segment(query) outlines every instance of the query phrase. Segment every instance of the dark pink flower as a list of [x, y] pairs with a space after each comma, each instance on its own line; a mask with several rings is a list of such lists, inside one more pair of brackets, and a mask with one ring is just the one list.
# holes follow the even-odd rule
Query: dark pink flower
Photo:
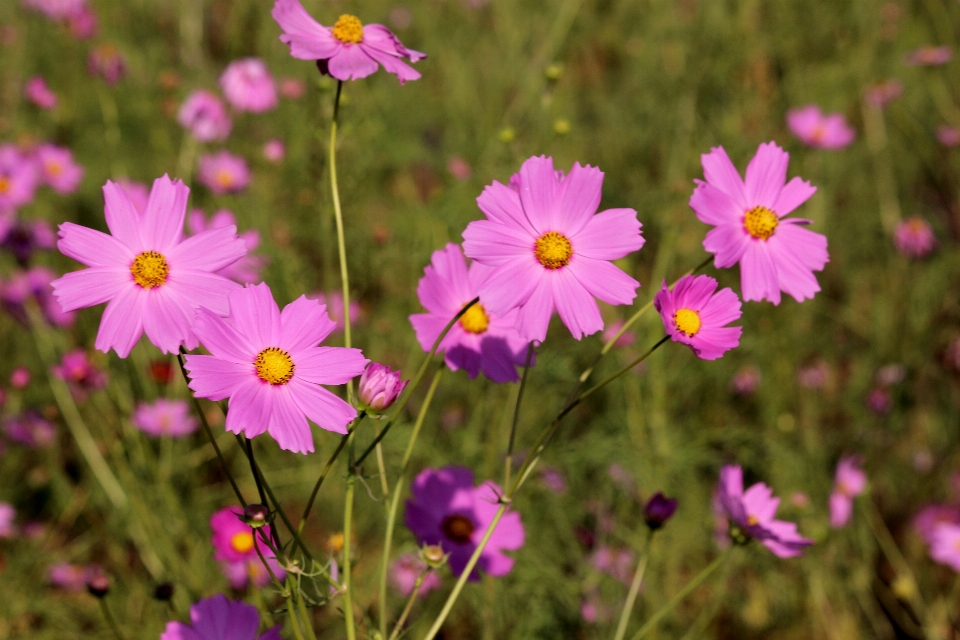
[[[254, 229], [250, 229], [238, 234], [246, 248], [247, 254], [235, 262], [216, 272], [220, 275], [241, 284], [259, 284], [262, 280], [261, 272], [268, 262], [266, 257], [252, 254], [260, 245], [260, 233]], [[187, 229], [191, 237], [213, 229], [221, 229], [236, 225], [234, 214], [229, 210], [221, 209], [214, 212], [208, 221], [201, 209], [192, 209], [187, 218]]]
[[280, 624], [257, 636], [260, 625], [260, 617], [256, 607], [237, 601], [229, 600], [220, 593], [215, 596], [202, 599], [190, 607], [191, 624], [174, 621], [168, 622], [159, 640], [255, 640], [282, 640], [280, 633]]
[[913, 216], [898, 223], [894, 233], [894, 243], [897, 249], [902, 255], [912, 258], [923, 258], [933, 252], [937, 245], [937, 240], [929, 223], [920, 216]]
[[275, 108], [278, 102], [274, 80], [263, 60], [256, 58], [245, 58], [230, 63], [221, 76], [219, 82], [226, 99], [236, 110], [257, 113], [262, 113]]
[[381, 413], [390, 407], [404, 390], [410, 380], [402, 381], [400, 371], [393, 371], [387, 366], [377, 363], [370, 363], [361, 375], [358, 386], [358, 397], [364, 408], [373, 413]]
[[92, 48], [88, 56], [88, 71], [92, 75], [101, 77], [108, 85], [114, 85], [125, 75], [127, 70], [125, 61], [119, 50], [113, 44], [105, 43]]
[[[211, 543], [214, 549], [214, 557], [221, 563], [221, 567], [233, 588], [242, 588], [251, 582], [260, 587], [270, 582], [270, 576], [257, 553], [254, 540], [255, 531], [239, 519], [244, 512], [236, 507], [227, 507], [216, 512], [211, 516], [210, 525], [212, 532]], [[262, 541], [258, 540], [259, 549], [270, 565], [275, 576], [282, 581], [286, 574], [270, 550]], [[269, 528], [273, 525], [268, 525], [259, 530], [265, 535], [269, 535]]]
[[34, 76], [25, 84], [24, 95], [28, 100], [41, 109], [52, 109], [57, 105], [58, 99], [56, 95], [48, 87], [44, 78], [38, 76]]
[[84, 6], [67, 17], [67, 25], [72, 36], [78, 40], [87, 40], [98, 34], [98, 20], [96, 15], [92, 9], [88, 6]]
[[185, 400], [176, 399], [157, 398], [151, 405], [140, 401], [131, 419], [133, 426], [150, 436], [179, 438], [188, 435], [196, 430], [199, 426], [197, 419], [191, 415], [189, 406]]
[[[391, 584], [405, 597], [410, 595], [418, 578], [427, 568], [426, 563], [415, 553], [404, 553], [391, 563], [389, 571]], [[441, 581], [436, 572], [430, 571], [425, 576], [419, 592], [421, 597], [441, 586]]]
[[824, 114], [817, 105], [811, 104], [801, 108], [790, 109], [787, 113], [787, 123], [790, 130], [801, 142], [810, 147], [833, 150], [844, 148], [853, 142], [856, 132], [847, 123], [843, 115], [839, 113]]
[[60, 364], [53, 367], [52, 371], [55, 376], [66, 382], [74, 389], [81, 392], [96, 390], [105, 387], [107, 383], [107, 375], [92, 362], [85, 351], [78, 349], [64, 354]]
[[201, 155], [198, 180], [214, 194], [219, 195], [238, 192], [247, 187], [251, 180], [251, 175], [245, 159], [239, 156], [234, 155], [223, 149], [217, 153]]
[[708, 360], [718, 359], [727, 351], [738, 346], [742, 328], [724, 326], [742, 317], [741, 304], [735, 293], [729, 288], [717, 292], [718, 283], [714, 278], [702, 276], [686, 276], [680, 279], [671, 291], [664, 280], [654, 300], [655, 309], [660, 313], [665, 330], [673, 341], [688, 345], [698, 357]]
[[938, 66], [948, 63], [952, 58], [952, 49], [948, 46], [941, 46], [925, 45], [907, 54], [906, 59], [906, 64], [917, 66]]
[[644, 516], [646, 524], [652, 531], [661, 528], [674, 514], [678, 505], [678, 500], [665, 497], [661, 492], [656, 492], [648, 501], [644, 509]]
[[229, 136], [232, 126], [232, 122], [221, 100], [214, 93], [204, 90], [197, 90], [190, 94], [181, 106], [178, 112], [178, 122], [192, 134], [195, 139], [201, 142], [224, 141]]
[[52, 423], [45, 419], [36, 410], [28, 409], [18, 415], [6, 419], [3, 424], [3, 433], [10, 441], [27, 447], [36, 448], [50, 446], [56, 438], [56, 428]]
[[849, 522], [852, 515], [853, 499], [859, 495], [866, 489], [867, 477], [860, 467], [859, 459], [855, 456], [844, 456], [840, 460], [836, 470], [835, 484], [829, 500], [830, 514], [830, 525], [834, 528], [839, 528], [844, 526]]
[[912, 526], [914, 530], [928, 545], [932, 544], [934, 532], [938, 525], [945, 523], [960, 525], [960, 507], [955, 505], [937, 504], [929, 504], [920, 509], [912, 520]]
[[84, 175], [84, 169], [74, 162], [72, 152], [68, 149], [49, 144], [39, 145], [36, 151], [36, 157], [43, 181], [61, 195], [66, 195], [75, 192]]

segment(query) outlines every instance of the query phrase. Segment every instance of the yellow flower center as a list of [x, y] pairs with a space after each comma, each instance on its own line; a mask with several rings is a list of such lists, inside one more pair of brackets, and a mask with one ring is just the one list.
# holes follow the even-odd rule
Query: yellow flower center
[[254, 362], [258, 377], [263, 380], [273, 385], [282, 385], [290, 382], [295, 370], [295, 364], [287, 352], [277, 347], [271, 347], [261, 351]]
[[61, 175], [63, 171], [62, 165], [58, 162], [54, 161], [49, 161], [51, 162], [47, 162], [45, 166], [47, 173], [55, 177]]
[[560, 268], [568, 264], [573, 253], [572, 245], [567, 237], [555, 231], [551, 231], [543, 235], [537, 239], [535, 247], [535, 255], [537, 259], [545, 268], [553, 270]]
[[445, 535], [451, 540], [458, 543], [463, 544], [470, 542], [473, 533], [475, 529], [474, 523], [468, 518], [462, 515], [450, 515], [442, 523], [441, 527]]
[[675, 312], [674, 317], [675, 325], [677, 329], [688, 337], [692, 337], [698, 333], [701, 328], [701, 322], [698, 311], [682, 308]]
[[343, 532], [339, 532], [329, 535], [327, 542], [327, 546], [330, 551], [335, 554], [339, 553], [343, 550], [345, 542], [345, 537]]
[[762, 240], [766, 240], [773, 235], [780, 222], [776, 214], [768, 208], [762, 206], [758, 206], [751, 209], [745, 213], [744, 222], [744, 229], [753, 237]]
[[341, 42], [347, 44], [357, 44], [363, 41], [363, 27], [361, 22], [357, 17], [347, 14], [342, 14], [332, 28], [332, 35]]
[[254, 542], [252, 533], [247, 531], [235, 533], [231, 538], [230, 543], [232, 548], [239, 553], [247, 553], [254, 548]]
[[137, 255], [130, 269], [136, 283], [145, 289], [149, 289], [165, 284], [169, 271], [169, 266], [164, 256], [154, 251], [146, 251]]
[[488, 329], [489, 323], [489, 317], [482, 305], [478, 302], [469, 308], [461, 317], [459, 321], [462, 328], [466, 331], [475, 334], [482, 334]]
[[748, 515], [747, 521], [748, 525], [752, 526], [756, 526], [759, 522], [758, 518], [756, 516], [752, 515]]
[[4, 176], [0, 176], [0, 195], [5, 195], [10, 191], [11, 183], [9, 179]]
[[223, 169], [219, 169], [215, 175], [215, 180], [222, 188], [227, 188], [231, 187], [234, 183], [234, 179], [233, 174], [229, 170]]

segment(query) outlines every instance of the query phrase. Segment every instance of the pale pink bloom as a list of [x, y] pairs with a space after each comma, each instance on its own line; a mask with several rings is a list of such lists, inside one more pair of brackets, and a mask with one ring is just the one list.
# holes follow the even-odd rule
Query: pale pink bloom
[[10, 378], [10, 383], [13, 388], [18, 389], [22, 389], [29, 385], [31, 378], [30, 370], [25, 367], [20, 366], [15, 368], [12, 372]]
[[18, 415], [6, 419], [3, 424], [3, 433], [10, 441], [27, 447], [36, 448], [49, 446], [56, 440], [56, 427], [52, 423], [45, 419], [36, 410], [28, 409]]
[[301, 80], [296, 78], [282, 78], [279, 83], [279, 89], [282, 96], [291, 100], [296, 100], [302, 98], [306, 91], [305, 83]]
[[[344, 329], [344, 310], [342, 293], [338, 291], [332, 292], [316, 292], [305, 295], [308, 299], [317, 301], [326, 307], [327, 313], [331, 320], [336, 324], [333, 333], [341, 333]], [[364, 321], [365, 317], [362, 308], [355, 298], [351, 298], [350, 305], [350, 310], [351, 326], [356, 326]]]
[[[404, 597], [409, 596], [412, 591], [418, 578], [427, 568], [426, 563], [415, 553], [404, 553], [390, 564], [390, 578], [392, 586]], [[425, 575], [419, 591], [420, 597], [441, 586], [441, 581], [436, 572], [430, 571]]]
[[894, 233], [894, 243], [897, 249], [902, 255], [912, 258], [923, 258], [933, 252], [937, 245], [937, 240], [929, 223], [920, 216], [912, 216], [898, 223]]
[[278, 139], [272, 139], [264, 144], [263, 151], [264, 158], [270, 162], [275, 163], [279, 163], [284, 159], [286, 151], [284, 143]]
[[223, 149], [217, 153], [201, 155], [198, 180], [214, 194], [219, 195], [239, 192], [248, 186], [251, 180], [251, 175], [245, 159], [239, 156], [234, 155]]
[[947, 125], [939, 125], [936, 134], [938, 140], [943, 146], [950, 147], [960, 146], [960, 130]]
[[837, 467], [834, 487], [829, 499], [830, 515], [830, 525], [834, 528], [839, 528], [844, 526], [849, 522], [852, 515], [853, 499], [859, 495], [866, 489], [867, 477], [860, 467], [859, 459], [855, 456], [845, 456], [840, 459]]
[[260, 58], [244, 58], [230, 63], [221, 76], [219, 82], [226, 99], [233, 107], [240, 111], [247, 111], [255, 113], [262, 113], [277, 107], [277, 97], [275, 83], [265, 63]]
[[458, 181], [467, 181], [472, 175], [472, 168], [461, 156], [455, 155], [448, 158], [447, 168], [450, 174]]
[[824, 114], [817, 105], [811, 104], [804, 107], [787, 110], [787, 124], [792, 133], [806, 145], [815, 148], [834, 150], [843, 148], [851, 144], [857, 134], [847, 123], [843, 115], [839, 113]]
[[942, 564], [949, 566], [955, 571], [960, 572], [960, 526], [948, 523], [941, 523], [934, 528], [932, 533], [929, 552], [932, 559]]
[[161, 634], [159, 640], [256, 640], [282, 640], [280, 633], [281, 624], [276, 626], [257, 636], [260, 625], [260, 616], [256, 607], [237, 601], [229, 600], [220, 593], [215, 596], [202, 599], [190, 607], [191, 624], [175, 621], [168, 622], [165, 629]]
[[540, 477], [544, 484], [549, 490], [558, 495], [564, 495], [567, 491], [567, 482], [561, 471], [555, 468], [541, 465]]
[[190, 94], [181, 106], [178, 113], [178, 122], [192, 134], [195, 139], [201, 142], [223, 141], [229, 136], [232, 126], [232, 122], [222, 102], [214, 93], [204, 90], [197, 90]]
[[903, 92], [903, 83], [897, 79], [888, 79], [871, 84], [865, 92], [865, 98], [868, 104], [876, 108], [881, 109], [897, 98], [901, 96]]
[[824, 387], [828, 380], [830, 373], [829, 365], [823, 359], [818, 359], [810, 363], [799, 368], [797, 376], [798, 382], [801, 386], [811, 389], [819, 389]]
[[86, 6], [87, 0], [22, 0], [22, 4], [26, 7], [42, 13], [52, 20], [62, 20], [66, 19], [80, 11]]
[[602, 573], [605, 573], [618, 580], [626, 584], [630, 584], [632, 577], [632, 571], [634, 563], [634, 554], [627, 549], [620, 549], [616, 550], [607, 546], [600, 546], [592, 555], [590, 561], [594, 569]]
[[960, 507], [953, 505], [929, 504], [919, 510], [912, 520], [912, 526], [915, 531], [928, 545], [932, 544], [933, 538], [933, 534], [938, 525], [945, 523], [956, 525], [960, 525]]
[[730, 388], [734, 394], [742, 396], [748, 396], [753, 394], [758, 387], [761, 381], [761, 374], [759, 369], [751, 364], [742, 368], [735, 373], [730, 382]]
[[387, 366], [376, 362], [369, 364], [361, 375], [358, 386], [358, 397], [362, 406], [371, 413], [378, 414], [389, 408], [397, 399], [406, 387], [410, 380], [402, 381], [400, 370], [394, 371]]
[[58, 99], [56, 95], [48, 87], [45, 80], [39, 76], [34, 76], [25, 84], [24, 94], [28, 100], [41, 109], [52, 109], [57, 105]]
[[60, 147], [50, 144], [43, 144], [36, 149], [36, 157], [43, 181], [61, 195], [66, 195], [75, 192], [84, 175], [84, 169], [74, 162], [73, 155], [69, 149]]
[[906, 376], [906, 367], [902, 364], [890, 364], [882, 367], [876, 372], [875, 379], [878, 385], [885, 386], [891, 386], [903, 382]]
[[187, 402], [179, 399], [169, 400], [165, 398], [159, 398], [150, 404], [139, 402], [131, 420], [132, 424], [142, 432], [155, 437], [161, 437], [166, 436], [176, 438], [188, 435], [196, 430], [199, 426], [197, 419], [191, 415]]
[[[260, 246], [260, 233], [254, 229], [250, 229], [238, 234], [246, 247], [247, 254], [232, 264], [218, 271], [218, 274], [241, 284], [255, 284], [262, 281], [261, 271], [267, 264], [267, 258], [251, 254]], [[187, 228], [191, 237], [213, 229], [219, 229], [237, 225], [233, 212], [225, 209], [216, 210], [208, 221], [201, 209], [192, 209], [187, 218]]]
[[119, 50], [113, 44], [105, 43], [92, 48], [88, 56], [88, 71], [92, 75], [101, 77], [107, 84], [112, 86], [125, 76], [127, 70], [125, 61]]
[[717, 292], [718, 282], [709, 276], [696, 276], [685, 276], [678, 281], [672, 290], [663, 281], [661, 289], [654, 298], [654, 306], [660, 314], [666, 333], [674, 341], [687, 345], [699, 357], [706, 360], [714, 360], [720, 357], [727, 351], [738, 346], [743, 327], [730, 327], [724, 326], [741, 318], [741, 302], [729, 287]]
[[907, 54], [906, 61], [907, 64], [917, 66], [938, 66], [948, 63], [952, 58], [952, 49], [948, 46], [941, 46], [925, 45]]
[[106, 222], [112, 236], [68, 222], [60, 226], [59, 251], [91, 268], [67, 274], [52, 283], [54, 293], [64, 310], [68, 311], [109, 302], [103, 314], [95, 346], [106, 353], [113, 348], [120, 357], [126, 357], [144, 332], [155, 346], [165, 353], [176, 352], [181, 344], [192, 350], [199, 345], [192, 326], [196, 309], [201, 306], [216, 313], [227, 314], [227, 294], [240, 286], [215, 273], [245, 255], [246, 249], [233, 227], [213, 229], [188, 239], [182, 238], [189, 188], [164, 176], [155, 180], [145, 212], [140, 213], [120, 187], [109, 180], [104, 187]]
[[21, 206], [33, 201], [40, 178], [36, 163], [16, 146], [11, 144], [0, 145], [0, 214], [6, 215]]

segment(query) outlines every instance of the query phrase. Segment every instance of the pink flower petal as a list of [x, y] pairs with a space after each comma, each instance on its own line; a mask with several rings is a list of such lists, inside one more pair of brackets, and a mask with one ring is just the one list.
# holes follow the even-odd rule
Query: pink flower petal
[[527, 236], [525, 232], [513, 225], [503, 224], [486, 220], [479, 220], [469, 223], [463, 234], [464, 241], [463, 248], [467, 256], [491, 267], [498, 267], [517, 258], [533, 256], [536, 242], [536, 236]]
[[526, 303], [535, 289], [546, 271], [536, 260], [532, 254], [528, 256], [517, 258], [497, 268], [481, 286], [479, 290], [481, 301], [490, 311], [499, 316], [503, 316], [511, 310]]
[[[575, 339], [579, 340], [585, 335], [590, 335], [603, 329], [603, 322], [596, 301], [587, 289], [580, 283], [572, 270], [565, 268], [560, 268], [550, 275], [552, 282], [554, 303], [563, 322], [570, 331]], [[618, 271], [620, 270], [610, 265]]]
[[185, 269], [215, 272], [227, 267], [246, 255], [247, 248], [243, 240], [236, 236], [236, 226], [230, 225], [225, 227], [211, 229], [188, 238], [169, 251], [167, 257], [172, 265], [179, 269]]
[[732, 197], [712, 184], [698, 181], [688, 204], [695, 212], [699, 220], [707, 224], [718, 226], [742, 221], [745, 211], [738, 205]]
[[748, 246], [741, 261], [741, 288], [743, 299], [747, 301], [753, 301], [768, 300], [776, 305], [780, 304], [780, 291], [776, 267], [773, 262], [767, 247], [758, 242], [748, 242]]
[[296, 377], [310, 383], [329, 385], [337, 385], [344, 384], [362, 373], [369, 360], [364, 358], [360, 349], [336, 347], [311, 347], [293, 353], [296, 369]]
[[570, 238], [576, 254], [599, 260], [616, 260], [642, 248], [645, 242], [640, 230], [642, 226], [635, 210], [626, 208], [607, 210], [592, 216], [582, 230]]
[[722, 147], [714, 147], [709, 154], [702, 154], [701, 159], [706, 181], [728, 194], [736, 207], [741, 211], [746, 211], [750, 205], [745, 195], [744, 184], [738, 172]]
[[234, 389], [229, 400], [225, 426], [228, 431], [237, 434], [243, 434], [248, 438], [252, 438], [263, 433], [268, 429], [275, 398], [271, 385], [260, 380], [254, 375], [248, 376], [248, 381], [244, 383], [242, 387]]
[[533, 290], [528, 299], [519, 308], [516, 318], [516, 329], [523, 338], [542, 342], [546, 336], [554, 309], [554, 294], [551, 284], [542, 272], [539, 277], [544, 279]]
[[125, 189], [116, 183], [108, 180], [103, 188], [103, 192], [105, 203], [105, 217], [107, 225], [112, 235], [136, 254], [144, 250], [139, 231], [140, 221], [140, 215], [136, 207], [130, 199]]
[[[326, 311], [326, 307], [315, 300], [310, 300], [302, 295], [297, 299], [285, 306], [280, 316], [281, 329], [278, 345], [289, 353], [293, 354], [317, 345], [331, 333], [337, 326], [330, 318]], [[297, 374], [300, 375], [299, 361]]]
[[265, 348], [279, 346], [281, 333], [280, 318], [280, 311], [267, 284], [259, 284], [236, 290], [229, 295], [230, 317], [234, 327], [238, 332], [245, 336], [258, 352]]
[[[529, 233], [531, 239], [534, 239], [540, 235], [533, 226], [525, 213], [518, 192], [499, 182], [495, 181], [486, 187], [477, 199], [477, 205], [490, 221], [499, 223], [508, 227], [517, 227]], [[524, 238], [522, 234], [517, 233], [516, 238]]]
[[179, 296], [168, 287], [163, 286], [144, 292], [144, 303], [142, 319], [144, 331], [153, 344], [164, 353], [176, 353], [180, 345], [184, 343], [188, 350], [196, 348], [199, 342], [192, 332], [193, 309], [189, 302]]
[[291, 56], [298, 59], [309, 60], [316, 60], [332, 58], [343, 45], [333, 37], [328, 28], [324, 27], [315, 21], [303, 7], [298, 0], [276, 0], [271, 14], [284, 32], [280, 37], [281, 41], [289, 45]]
[[757, 152], [749, 163], [746, 171], [745, 188], [746, 196], [752, 206], [763, 206], [775, 211], [775, 206], [786, 181], [786, 173], [790, 155], [773, 142], [760, 145]]
[[191, 190], [179, 180], [172, 181], [166, 176], [155, 179], [146, 208], [140, 221], [139, 230], [143, 247], [166, 255], [180, 240], [182, 236], [188, 196]]
[[275, 388], [273, 410], [270, 420], [269, 433], [277, 442], [281, 449], [304, 454], [314, 452], [313, 436], [306, 417], [297, 405], [287, 385]]
[[716, 227], [707, 233], [703, 242], [703, 247], [707, 252], [715, 254], [714, 264], [718, 268], [728, 268], [738, 263], [751, 245], [751, 239], [741, 224], [725, 224]]
[[[604, 173], [597, 168], [588, 165], [584, 167], [575, 162], [557, 191], [556, 200], [552, 208], [555, 218], [552, 222], [552, 227], [560, 230], [569, 237], [576, 236], [584, 227], [593, 222], [601, 199]], [[562, 221], [556, 218], [556, 214], [562, 215]]]
[[362, 79], [376, 72], [378, 68], [377, 62], [367, 55], [360, 46], [353, 44], [345, 44], [340, 47], [339, 51], [329, 58], [328, 63], [329, 74], [333, 77], [345, 81]]
[[51, 283], [56, 298], [64, 312], [69, 312], [74, 310], [93, 306], [107, 302], [118, 295], [127, 287], [134, 287], [129, 271], [110, 267], [95, 267], [69, 273]]
[[228, 322], [211, 311], [202, 308], [197, 311], [194, 321], [193, 331], [206, 349], [216, 358], [237, 363], [244, 363], [249, 372], [258, 351], [256, 347], [251, 344], [243, 334], [236, 331]]
[[557, 179], [552, 157], [540, 156], [535, 156], [526, 160], [520, 168], [520, 199], [526, 216], [535, 230], [537, 237], [550, 231], [563, 231], [558, 226], [557, 198], [560, 192], [560, 183]]
[[197, 396], [215, 401], [219, 401], [231, 396], [255, 376], [255, 369], [252, 363], [246, 364], [226, 361], [215, 356], [195, 355], [186, 355], [185, 360], [185, 367], [190, 374], [191, 380], [189, 386]]
[[[387, 72], [392, 73], [396, 75], [401, 85], [408, 81], [417, 80], [421, 78], [421, 74], [394, 55], [384, 52], [375, 47], [369, 46], [365, 41], [357, 45], [371, 58], [382, 65]], [[365, 30], [370, 26], [368, 25]]]
[[170, 289], [189, 302], [194, 309], [205, 308], [219, 315], [224, 316], [228, 315], [228, 294], [241, 289], [240, 285], [218, 274], [195, 270], [180, 270], [171, 268], [165, 287]]
[[817, 191], [817, 187], [812, 186], [808, 181], [804, 181], [799, 177], [793, 177], [783, 188], [773, 208], [774, 212], [781, 217], [788, 215], [812, 196]]
[[146, 291], [136, 285], [132, 285], [121, 289], [117, 296], [110, 301], [104, 311], [99, 328], [95, 344], [96, 348], [105, 353], [109, 352], [110, 348], [114, 349], [120, 358], [126, 358], [143, 333], [142, 315], [144, 307]]
[[323, 429], [337, 433], [347, 434], [347, 425], [356, 418], [357, 412], [353, 407], [329, 391], [317, 385], [300, 380], [296, 377], [289, 382], [295, 402], [300, 409], [312, 421]]
[[453, 317], [465, 303], [475, 297], [461, 249], [456, 244], [448, 243], [445, 248], [434, 252], [431, 258], [431, 263], [425, 269], [425, 276], [418, 285], [417, 293], [422, 305], [431, 313]]
[[[593, 296], [609, 304], [618, 305], [631, 304], [636, 296], [636, 290], [641, 284], [609, 261], [576, 256], [569, 265], [560, 271], [568, 270], [574, 275], [576, 280]], [[558, 301], [557, 308], [561, 307]]]
[[131, 249], [114, 237], [95, 230], [68, 222], [64, 222], [60, 226], [57, 248], [65, 255], [91, 267], [122, 267], [128, 270], [136, 255]]

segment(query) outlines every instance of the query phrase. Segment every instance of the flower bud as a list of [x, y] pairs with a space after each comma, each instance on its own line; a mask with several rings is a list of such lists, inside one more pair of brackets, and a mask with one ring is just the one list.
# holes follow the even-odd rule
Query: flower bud
[[250, 504], [245, 507], [243, 516], [241, 519], [247, 524], [253, 528], [259, 528], [265, 525], [272, 519], [270, 511], [265, 505], [259, 504]]
[[409, 381], [401, 381], [400, 371], [393, 371], [387, 366], [377, 363], [370, 363], [361, 376], [359, 383], [359, 398], [363, 408], [373, 413], [381, 413], [392, 405], [403, 391]]
[[101, 574], [96, 574], [89, 579], [86, 584], [87, 589], [90, 594], [98, 598], [102, 598], [106, 596], [110, 589], [110, 582], [108, 576]]
[[420, 554], [423, 561], [430, 567], [434, 569], [438, 569], [446, 563], [447, 557], [442, 547], [438, 545], [430, 545], [422, 547]]
[[677, 508], [678, 500], [667, 498], [660, 492], [656, 492], [647, 503], [644, 510], [644, 515], [647, 526], [653, 531], [657, 530], [663, 526], [674, 514]]
[[156, 586], [153, 596], [156, 600], [163, 601], [169, 601], [173, 598], [174, 588], [173, 583], [165, 582]]

